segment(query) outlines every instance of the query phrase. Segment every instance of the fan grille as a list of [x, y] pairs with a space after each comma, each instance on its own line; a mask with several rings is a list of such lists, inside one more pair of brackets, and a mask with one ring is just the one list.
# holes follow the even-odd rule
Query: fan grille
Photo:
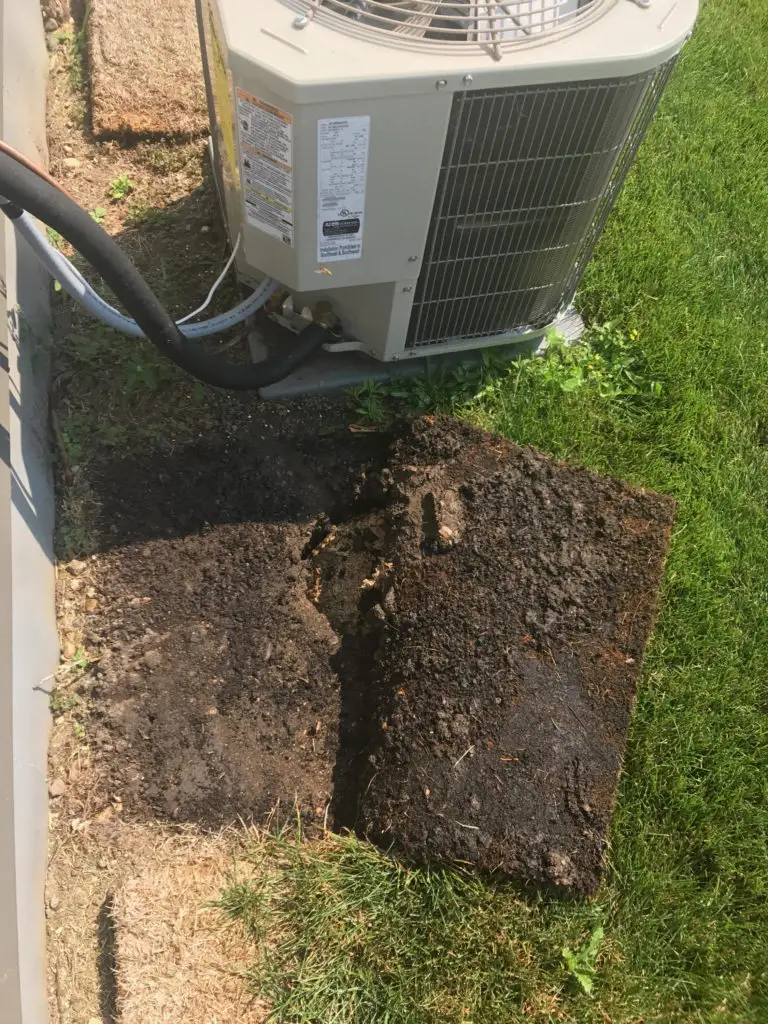
[[378, 39], [390, 44], [434, 48], [448, 47], [454, 52], [458, 49], [476, 51], [480, 48], [500, 60], [505, 51], [580, 27], [604, 13], [617, 0], [510, 0], [494, 3], [480, 3], [473, 0], [306, 0], [298, 0], [298, 7], [304, 10], [297, 23], [305, 24], [315, 18], [330, 18], [337, 28]]
[[675, 62], [674, 58], [652, 72], [626, 78], [550, 86], [476, 91], [456, 93], [424, 260], [411, 315], [407, 347], [415, 348], [518, 331], [535, 330], [549, 324], [572, 299], [660, 99]]

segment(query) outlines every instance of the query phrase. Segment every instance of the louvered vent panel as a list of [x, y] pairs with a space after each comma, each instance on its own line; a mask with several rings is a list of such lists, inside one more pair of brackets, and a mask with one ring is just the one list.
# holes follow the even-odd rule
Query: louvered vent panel
[[411, 317], [407, 345], [413, 348], [546, 326], [570, 302], [652, 118], [675, 61], [636, 77], [537, 87], [470, 91], [455, 95], [426, 250]]

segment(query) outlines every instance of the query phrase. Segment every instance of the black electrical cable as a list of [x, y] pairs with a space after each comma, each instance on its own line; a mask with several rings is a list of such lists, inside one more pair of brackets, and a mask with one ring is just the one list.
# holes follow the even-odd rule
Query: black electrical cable
[[[0, 149], [0, 194], [14, 206], [29, 213], [58, 232], [93, 266], [159, 351], [193, 376], [211, 385], [232, 390], [252, 390], [268, 386], [283, 379], [334, 336], [320, 324], [311, 324], [301, 332], [285, 354], [257, 364], [233, 364], [209, 354], [195, 341], [184, 336], [120, 246], [69, 196], [4, 151]], [[0, 206], [13, 220], [13, 207]]]

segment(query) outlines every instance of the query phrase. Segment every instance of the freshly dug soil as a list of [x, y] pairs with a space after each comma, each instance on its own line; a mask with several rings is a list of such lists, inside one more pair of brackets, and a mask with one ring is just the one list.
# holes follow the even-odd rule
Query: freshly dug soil
[[89, 577], [95, 583], [88, 648], [105, 652], [95, 672], [91, 734], [101, 765], [128, 817], [218, 823], [293, 814], [294, 802], [303, 815], [357, 828], [413, 857], [453, 860], [584, 893], [597, 887], [644, 647], [652, 625], [675, 503], [446, 419], [417, 420], [388, 435], [337, 431], [320, 439], [297, 411], [292, 429], [152, 452], [105, 464], [94, 474], [105, 527], [103, 549]]
[[658, 590], [674, 512], [673, 500], [553, 460], [451, 420], [421, 420], [404, 429], [383, 471], [369, 488], [368, 502], [380, 508], [333, 530], [315, 556], [317, 603], [344, 632], [336, 662], [342, 678], [342, 748], [337, 769], [336, 812], [349, 823], [359, 807], [357, 824], [373, 837], [418, 858], [448, 859], [579, 892], [592, 893], [600, 883], [607, 834], [645, 645], [654, 620]]
[[91, 0], [86, 26], [88, 46], [92, 127], [96, 135], [132, 135], [191, 136], [207, 131], [208, 119], [194, 0], [128, 0]]
[[305, 814], [325, 816], [330, 797], [339, 721], [339, 686], [331, 661], [340, 641], [309, 598], [302, 555], [317, 517], [350, 499], [362, 475], [385, 451], [381, 436], [343, 433], [318, 440], [302, 432], [304, 438], [261, 441], [249, 436], [225, 445], [203, 442], [169, 453], [152, 453], [106, 464], [94, 473], [105, 526], [104, 547], [111, 547], [94, 562], [95, 606], [87, 647], [104, 651], [91, 695], [94, 721], [93, 740], [128, 816], [219, 824], [241, 818], [258, 820], [281, 805], [281, 817], [291, 816], [294, 800]]

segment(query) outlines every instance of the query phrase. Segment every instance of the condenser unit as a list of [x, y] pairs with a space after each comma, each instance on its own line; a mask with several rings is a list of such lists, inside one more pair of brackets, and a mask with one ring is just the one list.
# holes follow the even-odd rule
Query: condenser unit
[[282, 283], [294, 312], [320, 310], [342, 324], [344, 343], [384, 363], [503, 344], [537, 336], [566, 312], [697, 14], [697, 0], [518, 0], [489, 4], [458, 0], [197, 0], [211, 116], [215, 173], [240, 276], [252, 284], [268, 275]]

